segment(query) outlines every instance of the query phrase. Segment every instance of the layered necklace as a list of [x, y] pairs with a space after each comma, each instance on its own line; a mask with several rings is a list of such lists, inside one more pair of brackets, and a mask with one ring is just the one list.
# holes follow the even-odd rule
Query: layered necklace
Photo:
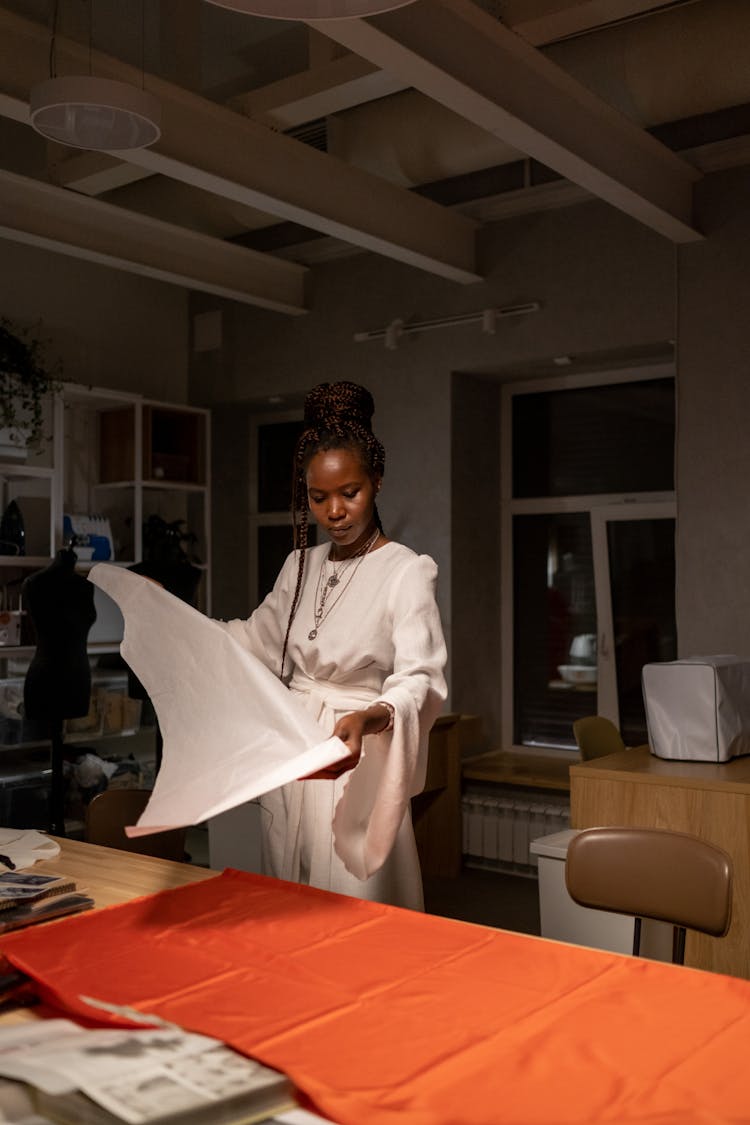
[[[381, 531], [377, 527], [371, 536], [355, 553], [340, 561], [338, 569], [334, 560], [325, 555], [323, 559], [317, 582], [313, 610], [314, 626], [308, 634], [308, 639], [314, 641], [323, 622], [344, 595], [363, 559], [371, 551], [379, 537]], [[329, 601], [329, 594], [340, 585], [337, 594]], [[331, 575], [327, 574], [330, 561]]]

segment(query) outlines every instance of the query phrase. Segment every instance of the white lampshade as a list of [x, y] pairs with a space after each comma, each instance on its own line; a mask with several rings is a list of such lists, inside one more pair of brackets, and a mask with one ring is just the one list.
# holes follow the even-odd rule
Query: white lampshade
[[251, 15], [287, 20], [308, 21], [349, 18], [363, 18], [405, 6], [415, 0], [207, 0], [214, 5]]
[[32, 88], [30, 98], [30, 121], [34, 129], [48, 139], [75, 147], [98, 151], [113, 151], [142, 148], [154, 143], [160, 136], [161, 107], [157, 98], [144, 90], [126, 83], [94, 76], [64, 76], [47, 79]]

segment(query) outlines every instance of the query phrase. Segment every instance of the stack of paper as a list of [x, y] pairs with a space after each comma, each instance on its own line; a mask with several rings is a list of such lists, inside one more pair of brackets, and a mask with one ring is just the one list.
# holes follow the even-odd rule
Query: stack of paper
[[14, 871], [7, 871], [0, 875], [0, 933], [38, 922], [94, 907], [94, 900], [85, 894], [76, 890], [76, 882], [65, 876], [56, 876]]
[[0, 1075], [28, 1084], [36, 1111], [54, 1121], [98, 1125], [166, 1125], [175, 1121], [187, 1125], [221, 1125], [267, 1119], [268, 1114], [294, 1105], [290, 1083], [283, 1075], [235, 1052], [217, 1040], [200, 1035], [194, 1035], [170, 1025], [144, 1030], [105, 1030], [81, 1028], [69, 1020], [54, 1019], [0, 1029]]

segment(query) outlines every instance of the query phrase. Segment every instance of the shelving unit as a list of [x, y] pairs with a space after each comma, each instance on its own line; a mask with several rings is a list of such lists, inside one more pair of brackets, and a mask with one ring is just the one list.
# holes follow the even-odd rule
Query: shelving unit
[[[51, 437], [25, 460], [0, 456], [0, 516], [13, 499], [20, 505], [24, 521], [26, 554], [0, 554], [0, 610], [23, 610], [21, 589], [26, 576], [46, 566], [64, 544], [63, 515], [99, 515], [110, 522], [114, 564], [128, 566], [140, 561], [144, 555], [143, 524], [152, 514], [169, 524], [184, 520], [184, 527], [196, 536], [194, 551], [201, 561], [202, 576], [198, 593], [198, 607], [210, 614], [210, 412], [181, 404], [165, 404], [125, 392], [66, 384], [61, 393], [50, 399], [45, 408], [45, 431]], [[119, 651], [123, 621], [115, 604], [96, 587], [97, 619], [89, 635], [88, 651], [94, 675], [99, 658]], [[31, 623], [23, 615], [21, 644], [0, 646], [0, 684], [22, 680], [34, 651]], [[2, 790], [4, 751], [39, 751], [39, 740], [0, 746], [0, 786]], [[123, 735], [109, 731], [90, 739], [92, 746], [99, 740], [109, 742]], [[96, 561], [80, 561], [78, 570], [85, 574]], [[83, 741], [83, 734], [68, 736], [67, 741]]]

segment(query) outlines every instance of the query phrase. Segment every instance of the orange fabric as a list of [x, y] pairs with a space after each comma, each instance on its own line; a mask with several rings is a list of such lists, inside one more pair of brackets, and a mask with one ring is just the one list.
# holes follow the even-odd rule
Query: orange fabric
[[76, 1013], [79, 993], [129, 1005], [227, 1041], [241, 1051], [288, 1073], [317, 1110], [346, 1125], [496, 1125], [503, 1123], [566, 1125], [598, 1122], [691, 1124], [750, 1121], [750, 1078], [746, 1061], [750, 1032], [750, 982], [463, 924], [230, 870], [219, 877], [3, 938], [0, 949], [13, 964], [48, 985], [60, 1006]]

